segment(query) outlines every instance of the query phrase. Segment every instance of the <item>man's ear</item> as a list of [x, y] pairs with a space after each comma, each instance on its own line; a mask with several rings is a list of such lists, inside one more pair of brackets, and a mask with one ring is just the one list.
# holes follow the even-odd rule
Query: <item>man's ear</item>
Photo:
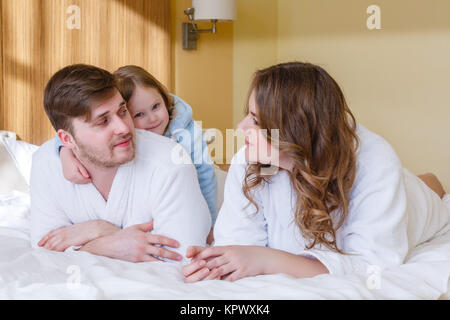
[[73, 136], [68, 132], [62, 129], [57, 130], [57, 134], [64, 147], [66, 147], [70, 149], [74, 149], [75, 146]]

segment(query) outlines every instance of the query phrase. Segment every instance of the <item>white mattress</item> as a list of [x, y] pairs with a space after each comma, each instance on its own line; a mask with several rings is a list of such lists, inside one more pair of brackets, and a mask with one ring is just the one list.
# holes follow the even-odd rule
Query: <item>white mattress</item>
[[[190, 284], [184, 283], [180, 270], [181, 266], [172, 263], [154, 262], [136, 264], [93, 255], [85, 252], [71, 252], [59, 253], [41, 249], [32, 249], [29, 242], [30, 219], [29, 214], [29, 194], [13, 191], [9, 193], [0, 194], [0, 299], [198, 299], [368, 299], [449, 299], [450, 255], [450, 225], [431, 240], [410, 252], [405, 264], [379, 273], [375, 270], [370, 270], [365, 274], [352, 274], [344, 276], [322, 275], [309, 279], [296, 279], [283, 274], [246, 278], [232, 283], [224, 281], [206, 281]], [[4, 144], [23, 177], [28, 183], [31, 164], [31, 155], [38, 147], [18, 140], [13, 132], [0, 131], [0, 139]], [[219, 191], [223, 190], [224, 173], [218, 170]]]
[[242, 279], [233, 283], [215, 280], [188, 284], [184, 283], [179, 265], [165, 262], [131, 263], [97, 256], [84, 252], [73, 252], [59, 253], [41, 249], [31, 249], [29, 241], [29, 195], [24, 193], [14, 192], [8, 195], [0, 195], [0, 299], [201, 299], [345, 299], [449, 299], [450, 253], [450, 226], [431, 241], [422, 245], [411, 252], [405, 264], [379, 273], [375, 269], [366, 274], [352, 274], [344, 276], [322, 275], [309, 279], [295, 279], [284, 274], [253, 277]]

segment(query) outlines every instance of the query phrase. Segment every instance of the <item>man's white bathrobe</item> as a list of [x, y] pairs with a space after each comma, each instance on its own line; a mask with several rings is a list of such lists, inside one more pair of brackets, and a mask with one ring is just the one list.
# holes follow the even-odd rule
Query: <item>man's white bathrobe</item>
[[357, 131], [360, 141], [360, 145], [357, 151], [357, 167], [356, 178], [350, 194], [349, 212], [344, 224], [336, 233], [338, 247], [343, 251], [355, 255], [344, 255], [333, 252], [323, 247], [306, 250], [305, 241], [294, 221], [294, 214], [297, 196], [291, 186], [287, 171], [281, 170], [272, 177], [271, 182], [253, 190], [254, 198], [259, 207], [259, 212], [254, 214], [256, 210], [243, 195], [242, 190], [246, 167], [244, 146], [233, 158], [226, 180], [223, 205], [218, 215], [214, 230], [215, 245], [249, 245], [266, 246], [309, 257], [313, 257], [321, 261], [328, 269], [331, 274], [343, 274], [353, 272], [370, 272], [374, 268], [381, 269], [402, 263], [410, 248], [433, 237], [449, 222], [450, 206], [443, 201], [417, 177], [403, 168], [396, 154], [388, 143], [382, 138], [359, 125]]
[[180, 248], [170, 250], [179, 252], [184, 258], [188, 245], [204, 245], [211, 226], [211, 221], [207, 204], [201, 193], [195, 168], [190, 161], [189, 155], [177, 144], [168, 138], [143, 130], [135, 129], [136, 148], [134, 160], [118, 167], [107, 201], [102, 196], [93, 184], [79, 185], [67, 181], [63, 176], [60, 158], [55, 152], [53, 140], [46, 142], [33, 155], [30, 186], [31, 200], [31, 241], [33, 247], [37, 247], [37, 242], [51, 230], [91, 220], [104, 220], [122, 228], [154, 220], [154, 228], [151, 233], [162, 235], [175, 239], [180, 242]]

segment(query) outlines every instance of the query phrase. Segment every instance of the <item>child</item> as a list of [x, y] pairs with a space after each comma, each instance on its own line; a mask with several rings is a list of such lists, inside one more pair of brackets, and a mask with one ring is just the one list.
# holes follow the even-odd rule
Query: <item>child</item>
[[[148, 130], [161, 135], [167, 136], [183, 146], [190, 154], [196, 169], [201, 191], [208, 205], [213, 225], [216, 217], [217, 183], [213, 165], [208, 153], [207, 147], [203, 137], [201, 129], [192, 118], [192, 109], [186, 102], [174, 95], [169, 94], [162, 84], [149, 73], [141, 67], [129, 65], [120, 68], [114, 73], [118, 88], [127, 105], [134, 122], [135, 128]], [[73, 183], [82, 184], [90, 183], [89, 173], [71, 151], [63, 147], [59, 139], [57, 137], [55, 143], [60, 155], [65, 178]], [[209, 245], [212, 241], [212, 230], [206, 241]]]

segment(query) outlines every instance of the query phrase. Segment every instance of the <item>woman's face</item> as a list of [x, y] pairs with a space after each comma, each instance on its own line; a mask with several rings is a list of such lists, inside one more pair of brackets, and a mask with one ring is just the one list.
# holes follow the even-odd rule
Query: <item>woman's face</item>
[[146, 87], [136, 84], [135, 89], [127, 104], [134, 122], [135, 128], [151, 131], [157, 134], [163, 135], [169, 123], [169, 114], [163, 98], [158, 91], [158, 90], [152, 87]]
[[[279, 161], [278, 151], [267, 141], [267, 129], [262, 129], [259, 124], [259, 113], [255, 98], [256, 94], [254, 90], [250, 96], [248, 104], [249, 112], [245, 118], [239, 123], [237, 128], [243, 130], [245, 137], [245, 142], [246, 146], [245, 155], [247, 162], [251, 163], [270, 164], [277, 166]], [[272, 139], [274, 136], [274, 129], [270, 129], [272, 133]]]

